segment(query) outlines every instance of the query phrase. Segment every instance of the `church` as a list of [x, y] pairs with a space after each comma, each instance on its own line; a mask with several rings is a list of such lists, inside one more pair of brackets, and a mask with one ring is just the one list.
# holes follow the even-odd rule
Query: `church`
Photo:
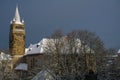
[[25, 39], [26, 33], [25, 34], [25, 29], [24, 20], [21, 20], [20, 14], [19, 13], [18, 6], [16, 6], [15, 16], [14, 17], [12, 21], [11, 22], [10, 26], [9, 39], [9, 51], [11, 52], [9, 52], [12, 57], [12, 59], [13, 71], [14, 69], [19, 76], [17, 76], [21, 78], [26, 76], [29, 68], [29, 71], [34, 68], [35, 65], [35, 67], [40, 66], [38, 65], [34, 62], [38, 62], [40, 58], [41, 61], [43, 57], [42, 58], [42, 54], [37, 53], [33, 54], [29, 54], [27, 53], [26, 55], [25, 51], [26, 53], [25, 41], [26, 43]]
[[[25, 78], [27, 76], [34, 74], [36, 74], [44, 68], [45, 61], [46, 62], [48, 62], [46, 61], [51, 59], [48, 59], [48, 58], [48, 54], [46, 57], [45, 53], [47, 53], [46, 48], [47, 46], [47, 48], [51, 47], [53, 51], [55, 48], [55, 47], [53, 43], [57, 40], [52, 39], [44, 38], [39, 42], [35, 44], [31, 44], [27, 49], [25, 45], [26, 43], [25, 39], [26, 35], [24, 21], [23, 19], [22, 21], [19, 13], [18, 6], [16, 6], [15, 15], [13, 19], [10, 24], [9, 41], [9, 51], [11, 52], [9, 52], [12, 57], [12, 66], [14, 67], [12, 67], [16, 74], [17, 74], [17, 78]], [[93, 61], [92, 66], [90, 65], [91, 63], [89, 62], [90, 56], [91, 55], [87, 54], [86, 57], [86, 62], [89, 70], [89, 66], [91, 66], [92, 69], [95, 70], [96, 63], [94, 62]], [[80, 53], [79, 49], [84, 49], [81, 46], [81, 41], [78, 39], [76, 39], [76, 43], [78, 44], [74, 44], [78, 46], [76, 49], [78, 54], [79, 53]], [[67, 46], [66, 43], [69, 44], [66, 41], [67, 37], [63, 37], [64, 44], [61, 50], [63, 52], [64, 52], [63, 50], [69, 51]], [[86, 45], [85, 48], [86, 53], [91, 53], [89, 52], [94, 53], [94, 51], [92, 50]], [[47, 43], [49, 43], [49, 46], [48, 45]], [[66, 52], [69, 53], [71, 52]], [[36, 72], [33, 72], [34, 71]]]

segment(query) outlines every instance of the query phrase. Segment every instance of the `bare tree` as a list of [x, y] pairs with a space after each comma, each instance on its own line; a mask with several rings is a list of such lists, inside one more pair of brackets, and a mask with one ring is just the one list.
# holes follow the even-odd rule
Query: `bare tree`
[[12, 71], [12, 60], [11, 60], [9, 56], [8, 58], [8, 55], [4, 53], [0, 53], [3, 55], [0, 55], [1, 56], [0, 63], [0, 76], [1, 76], [0, 80], [9, 80], [7, 79], [12, 80], [16, 78], [14, 71], [13, 69]]
[[[49, 55], [49, 60], [46, 65], [47, 69], [48, 68], [55, 73], [56, 76], [64, 76], [66, 78], [71, 77], [75, 78], [81, 75], [82, 76], [85, 71], [91, 69], [94, 71], [96, 71], [96, 62], [97, 62], [101, 63], [98, 61], [96, 61], [96, 58], [100, 58], [99, 55], [101, 55], [103, 50], [104, 50], [103, 44], [99, 37], [94, 33], [90, 32], [86, 30], [78, 30], [74, 31], [71, 31], [73, 32], [69, 33], [65, 36], [62, 35], [64, 34], [60, 31], [57, 31], [54, 33], [52, 35], [48, 40], [45, 48], [46, 50], [47, 55]], [[71, 75], [73, 76], [70, 76]]]
[[[81, 41], [83, 48], [85, 49], [85, 45], [89, 46], [89, 50], [90, 48], [89, 53], [93, 53], [91, 52], [94, 51], [94, 54], [91, 55], [93, 55], [97, 58], [96, 61], [96, 65], [94, 62], [94, 68], [98, 68], [97, 69], [97, 71], [101, 70], [103, 67], [100, 65], [102, 65], [104, 61], [103, 61], [102, 57], [104, 57], [104, 45], [102, 41], [100, 39], [95, 33], [85, 30], [76, 30], [72, 32], [71, 31], [70, 35], [73, 34], [74, 34], [75, 37], [81, 40]], [[85, 52], [83, 53], [87, 53], [85, 51], [88, 51], [86, 50], [83, 51]], [[93, 59], [92, 57], [91, 59]], [[93, 69], [95, 70], [96, 70], [96, 69]]]

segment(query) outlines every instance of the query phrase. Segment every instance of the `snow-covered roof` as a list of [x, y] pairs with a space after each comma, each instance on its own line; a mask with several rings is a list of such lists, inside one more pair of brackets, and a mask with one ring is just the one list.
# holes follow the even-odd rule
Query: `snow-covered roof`
[[[55, 45], [57, 40], [58, 40], [59, 43], [59, 39], [53, 39], [44, 38], [38, 43], [34, 44], [30, 44], [30, 45], [27, 49], [26, 47], [25, 54], [25, 55], [36, 54], [42, 54], [43, 53], [55, 51], [55, 47], [56, 49]], [[84, 49], [86, 53], [91, 53], [89, 52], [93, 53], [95, 52], [91, 49], [89, 49], [91, 48], [86, 45], [83, 47], [81, 45], [81, 40], [80, 39], [76, 39], [74, 44], [75, 44], [74, 48], [72, 45], [73, 49], [73, 51], [77, 49], [77, 53], [79, 53], [81, 49], [82, 51], [84, 47], [86, 49]], [[63, 42], [64, 40], [63, 44], [64, 44], [61, 48], [61, 52], [62, 52], [65, 53], [63, 52], [70, 53], [69, 50], [70, 50], [69, 47], [70, 46], [64, 39]]]
[[118, 53], [120, 53], [120, 49], [119, 48]]
[[19, 13], [18, 6], [16, 6], [15, 16], [14, 17], [12, 22], [11, 20], [11, 25], [12, 23], [19, 24], [23, 24], [24, 23], [23, 19], [21, 23], [21, 21]]
[[0, 55], [0, 60], [12, 60], [11, 56], [8, 54], [3, 53], [5, 52], [1, 52]]
[[[30, 44], [30, 45], [27, 49], [26, 47], [25, 54], [25, 55], [36, 54], [41, 54], [47, 52], [48, 48], [53, 47], [54, 47], [54, 40], [53, 39], [43, 38], [41, 41], [35, 44]], [[50, 45], [50, 46], [49, 47], [49, 45]]]
[[44, 38], [46, 39], [42, 39], [39, 43], [34, 44], [30, 44], [30, 45], [27, 49], [26, 47], [25, 53], [26, 51], [25, 55], [35, 54], [39, 54], [44, 53], [44, 49], [43, 49], [46, 44], [48, 40], [49, 39]]
[[28, 65], [25, 63], [21, 63], [14, 69], [16, 70], [20, 70], [27, 71], [28, 69]]
[[54, 80], [53, 76], [46, 70], [42, 70], [34, 77], [32, 77], [34, 78], [30, 80]]
[[116, 55], [111, 56], [114, 58], [118, 57], [118, 55], [116, 54]]

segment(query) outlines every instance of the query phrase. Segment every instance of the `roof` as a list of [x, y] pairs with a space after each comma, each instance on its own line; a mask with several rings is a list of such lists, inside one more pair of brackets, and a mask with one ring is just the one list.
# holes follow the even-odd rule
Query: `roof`
[[[38, 54], [43, 54], [43, 53], [55, 51], [56, 47], [55, 46], [57, 40], [59, 42], [61, 40], [57, 39], [53, 39], [43, 38], [41, 41], [35, 44], [30, 44], [30, 45], [27, 49], [26, 47], [25, 55]], [[85, 49], [85, 53], [93, 53], [95, 52], [91, 49], [90, 48], [90, 47], [86, 45], [83, 47], [81, 45], [81, 40], [80, 39], [76, 39], [74, 44], [76, 45], [74, 46], [73, 47], [73, 52], [75, 49], [78, 54], [81, 50], [84, 51]], [[62, 53], [67, 52], [65, 53], [70, 53], [69, 50], [70, 50], [69, 47], [70, 46], [68, 42], [64, 39], [62, 40], [64, 40], [63, 44], [64, 43], [62, 48], [61, 46], [61, 51]]]
[[28, 69], [28, 65], [25, 63], [21, 63], [14, 69], [16, 70], [20, 70], [27, 71]]
[[119, 48], [118, 53], [120, 53], [120, 49]]
[[30, 44], [30, 45], [27, 49], [26, 47], [25, 54], [25, 55], [36, 54], [41, 54], [46, 52], [46, 47], [48, 47], [48, 43], [52, 43], [52, 39], [43, 38], [41, 41], [35, 44]]
[[53, 76], [51, 76], [53, 75], [49, 73], [48, 70], [42, 70], [34, 77], [32, 77], [34, 78], [30, 80], [54, 80]]
[[23, 19], [21, 23], [21, 21], [19, 13], [18, 6], [16, 6], [15, 16], [14, 17], [12, 22], [11, 23], [21, 24], [24, 23]]

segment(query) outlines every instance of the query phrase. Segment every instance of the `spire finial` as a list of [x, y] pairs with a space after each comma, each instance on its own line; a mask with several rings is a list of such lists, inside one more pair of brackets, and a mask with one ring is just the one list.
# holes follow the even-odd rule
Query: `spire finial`
[[16, 5], [16, 9], [14, 18], [13, 19], [14, 22], [20, 24], [21, 24], [21, 23], [20, 19], [21, 21], [18, 8], [18, 5]]

